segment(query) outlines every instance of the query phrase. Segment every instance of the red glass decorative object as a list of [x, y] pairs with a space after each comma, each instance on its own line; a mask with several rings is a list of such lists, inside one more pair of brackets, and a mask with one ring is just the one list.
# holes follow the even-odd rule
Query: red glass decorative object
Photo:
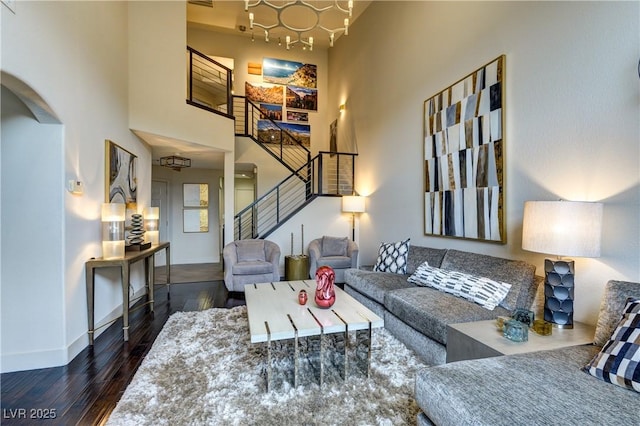
[[334, 270], [328, 266], [321, 266], [316, 271], [315, 277], [317, 286], [316, 285], [315, 300], [317, 306], [325, 309], [331, 307], [335, 301], [335, 289], [334, 291], [335, 274]]
[[303, 289], [299, 292], [298, 296], [298, 300], [300, 305], [304, 305], [307, 303], [308, 297], [307, 292]]

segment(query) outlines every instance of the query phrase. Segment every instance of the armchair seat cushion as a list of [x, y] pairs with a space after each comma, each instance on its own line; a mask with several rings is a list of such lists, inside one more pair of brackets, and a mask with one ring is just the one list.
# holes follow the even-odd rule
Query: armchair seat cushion
[[233, 275], [247, 275], [268, 274], [273, 272], [273, 266], [270, 262], [262, 261], [254, 260], [256, 261], [249, 261], [241, 262], [237, 263], [232, 266], [232, 271]]
[[321, 257], [317, 260], [317, 264], [320, 266], [326, 265], [334, 269], [338, 268], [339, 269], [344, 269], [351, 268], [352, 262], [352, 258], [345, 256], [325, 256]]

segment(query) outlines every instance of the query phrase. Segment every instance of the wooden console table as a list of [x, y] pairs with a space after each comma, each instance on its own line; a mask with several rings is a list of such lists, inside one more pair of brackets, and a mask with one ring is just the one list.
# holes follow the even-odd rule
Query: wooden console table
[[151, 312], [154, 312], [154, 271], [155, 265], [154, 254], [164, 249], [166, 253], [166, 285], [170, 285], [170, 242], [162, 242], [145, 250], [126, 252], [124, 258], [107, 260], [100, 258], [93, 258], [85, 263], [87, 299], [88, 327], [89, 344], [94, 345], [94, 286], [95, 269], [111, 267], [119, 267], [121, 270], [121, 279], [123, 299], [123, 331], [124, 341], [128, 341], [129, 337], [129, 305], [130, 299], [129, 295], [130, 273], [130, 267], [134, 263], [144, 259], [145, 265], [145, 284], [147, 291]]

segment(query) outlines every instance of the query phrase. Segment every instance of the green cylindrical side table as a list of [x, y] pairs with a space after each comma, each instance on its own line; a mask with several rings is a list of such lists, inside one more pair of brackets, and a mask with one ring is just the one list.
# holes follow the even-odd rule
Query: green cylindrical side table
[[298, 280], [309, 279], [309, 257], [306, 255], [290, 255], [285, 257], [285, 280], [290, 281]]

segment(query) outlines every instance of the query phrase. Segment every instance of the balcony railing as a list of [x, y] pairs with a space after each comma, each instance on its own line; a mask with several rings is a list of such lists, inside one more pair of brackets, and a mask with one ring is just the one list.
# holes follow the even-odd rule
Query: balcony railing
[[232, 82], [232, 70], [199, 52], [187, 46], [188, 62], [188, 92], [187, 103], [233, 119]]

